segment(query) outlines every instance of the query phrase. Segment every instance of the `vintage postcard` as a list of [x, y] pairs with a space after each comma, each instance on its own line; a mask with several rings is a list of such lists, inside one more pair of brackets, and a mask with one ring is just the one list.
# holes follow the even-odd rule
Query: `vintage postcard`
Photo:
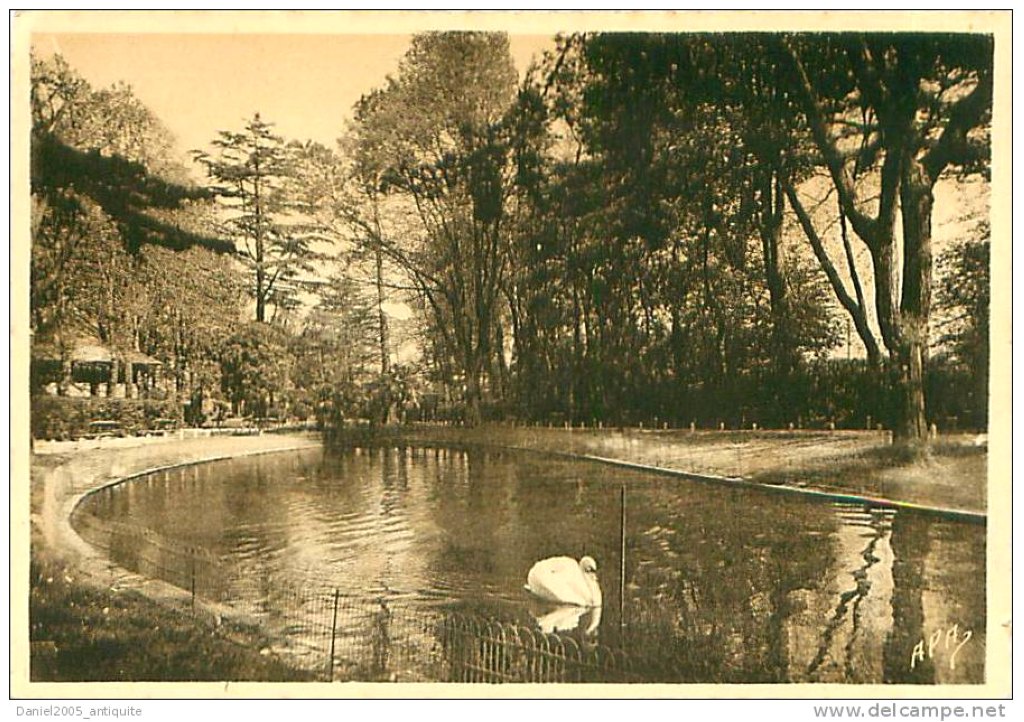
[[991, 716], [982, 702], [1010, 696], [1010, 318], [1010, 14], [1006, 12], [29, 12], [13, 13], [11, 65], [11, 698], [20, 699], [459, 697], [960, 699], [962, 717]]

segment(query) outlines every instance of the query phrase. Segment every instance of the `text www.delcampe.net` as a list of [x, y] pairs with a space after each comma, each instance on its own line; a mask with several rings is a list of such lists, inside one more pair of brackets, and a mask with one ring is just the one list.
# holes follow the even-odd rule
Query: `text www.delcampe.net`
[[825, 719], [858, 718], [876, 719], [883, 718], [944, 720], [962, 719], [1005, 718], [1005, 704], [992, 705], [932, 704], [917, 704], [902, 702], [890, 702], [867, 705], [814, 705], [814, 717]]

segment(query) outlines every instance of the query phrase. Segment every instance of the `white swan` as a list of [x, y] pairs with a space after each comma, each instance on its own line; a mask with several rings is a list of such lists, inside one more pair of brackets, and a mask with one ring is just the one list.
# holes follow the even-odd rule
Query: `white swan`
[[530, 569], [525, 587], [531, 593], [543, 599], [561, 604], [589, 608], [602, 606], [602, 594], [596, 575], [597, 565], [593, 558], [586, 556], [578, 561], [565, 556], [545, 559], [538, 562]]
[[542, 632], [550, 634], [562, 631], [573, 631], [582, 627], [585, 634], [592, 635], [599, 626], [601, 619], [601, 607], [588, 608], [577, 606], [558, 606], [542, 614], [531, 612]]

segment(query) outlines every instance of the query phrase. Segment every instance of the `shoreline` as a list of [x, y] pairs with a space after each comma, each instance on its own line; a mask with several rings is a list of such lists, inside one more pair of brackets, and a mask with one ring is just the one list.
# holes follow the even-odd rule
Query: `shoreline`
[[[483, 426], [475, 429], [438, 426], [409, 426], [385, 430], [369, 442], [459, 446], [466, 445], [549, 454], [581, 461], [628, 468], [669, 477], [821, 499], [856, 502], [942, 516], [966, 522], [987, 523], [985, 506], [952, 505], [919, 497], [929, 489], [916, 486], [918, 499], [814, 483], [793, 483], [803, 473], [820, 473], [822, 466], [853, 458], [880, 447], [876, 432], [699, 432], [644, 430], [589, 430]], [[81, 568], [89, 577], [110, 579], [116, 575], [107, 557], [83, 540], [71, 526], [71, 515], [89, 494], [156, 472], [191, 465], [247, 456], [325, 447], [319, 434], [289, 433], [234, 436], [173, 437], [139, 440], [111, 440], [110, 445], [92, 444], [83, 450], [73, 443], [32, 454], [30, 508], [33, 558], [41, 552]], [[767, 454], [762, 447], [771, 443], [777, 448], [786, 444], [809, 446], [817, 453], [797, 467], [786, 467], [782, 454]], [[138, 576], [124, 570], [115, 570], [117, 576]]]
[[590, 429], [488, 426], [472, 429], [438, 426], [396, 427], [371, 440], [357, 431], [350, 443], [476, 446], [543, 453], [583, 461], [604, 464], [705, 483], [738, 486], [755, 490], [887, 507], [976, 523], [987, 522], [987, 447], [976, 445], [974, 436], [941, 437], [924, 459], [903, 459], [889, 442], [888, 432], [862, 431], [703, 431], [636, 429]]
[[27, 652], [24, 676], [18, 685], [97, 681], [311, 681], [309, 672], [295, 668], [269, 653], [269, 640], [243, 615], [215, 603], [193, 599], [188, 590], [118, 567], [107, 555], [84, 541], [71, 526], [71, 514], [82, 499], [100, 489], [162, 469], [237, 457], [323, 447], [317, 436], [269, 435], [238, 437], [115, 439], [83, 451], [65, 443], [59, 452], [33, 454], [30, 459], [30, 517], [27, 526], [24, 570], [28, 594], [27, 615], [17, 627]]
[[[81, 452], [73, 449], [33, 455], [31, 459], [30, 523], [32, 537], [31, 557], [44, 556], [70, 565], [91, 580], [99, 581], [102, 586], [120, 586], [131, 580], [138, 585], [139, 575], [117, 567], [101, 552], [83, 540], [71, 526], [72, 513], [86, 497], [102, 489], [166, 469], [239, 457], [323, 447], [319, 438], [306, 434], [257, 435], [259, 436], [142, 439], [135, 443], [93, 447]], [[176, 596], [170, 588], [157, 596]]]
[[[703, 483], [738, 487], [768, 493], [778, 493], [804, 497], [811, 500], [853, 503], [937, 516], [953, 520], [984, 524], [988, 521], [986, 512], [920, 504], [908, 501], [898, 500], [840, 491], [831, 491], [815, 488], [764, 483], [737, 477], [698, 473], [603, 457], [546, 451], [538, 453], [558, 454], [571, 459], [586, 461]], [[534, 451], [523, 447], [504, 447], [513, 450]]]
[[[733, 432], [625, 429], [564, 429], [488, 426], [473, 429], [439, 426], [409, 426], [387, 429], [368, 442], [458, 446], [465, 445], [550, 454], [564, 458], [634, 469], [662, 476], [823, 499], [858, 502], [979, 523], [987, 522], [985, 505], [942, 503], [942, 498], [927, 498], [936, 487], [918, 483], [903, 497], [885, 491], [800, 481], [799, 476], [821, 474], [821, 470], [880, 448], [885, 435], [874, 432], [811, 432], [773, 431]], [[95, 575], [97, 560], [109, 575], [110, 563], [71, 528], [70, 517], [79, 504], [91, 493], [149, 474], [178, 467], [246, 456], [327, 447], [319, 434], [309, 432], [236, 436], [171, 437], [151, 439], [113, 439], [104, 444], [65, 443], [34, 452], [31, 457], [30, 518], [33, 538], [32, 553], [43, 551], [78, 565], [85, 564]], [[793, 467], [778, 450], [799, 449], [806, 456], [808, 446], [815, 452]], [[896, 465], [895, 472], [915, 468], [915, 464]]]

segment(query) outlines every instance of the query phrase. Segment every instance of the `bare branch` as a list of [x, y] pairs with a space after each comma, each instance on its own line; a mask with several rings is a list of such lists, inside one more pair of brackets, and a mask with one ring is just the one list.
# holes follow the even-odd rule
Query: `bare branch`
[[851, 317], [860, 337], [864, 343], [869, 360], [873, 364], [877, 364], [880, 357], [879, 347], [869, 326], [864, 308], [849, 294], [813, 225], [811, 220], [791, 183], [785, 182], [784, 186], [787, 197], [812, 247], [813, 251], [828, 279], [838, 300]]
[[791, 39], [785, 38], [784, 43], [798, 77], [800, 94], [805, 111], [816, 145], [821, 153], [838, 192], [840, 200], [848, 218], [859, 236], [865, 240], [875, 237], [876, 221], [860, 211], [852, 176], [841, 155], [829, 136], [827, 123], [818, 103], [817, 95], [798, 51]]

